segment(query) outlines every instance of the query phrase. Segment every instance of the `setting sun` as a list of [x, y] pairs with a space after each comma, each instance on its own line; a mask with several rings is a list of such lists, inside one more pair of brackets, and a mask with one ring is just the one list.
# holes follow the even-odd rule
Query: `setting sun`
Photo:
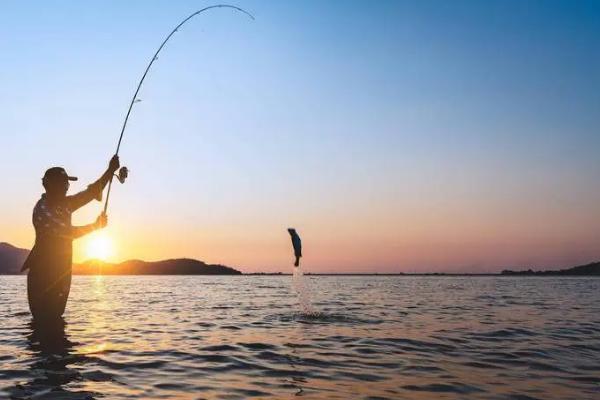
[[86, 255], [88, 259], [96, 259], [106, 261], [109, 257], [113, 255], [114, 248], [112, 240], [105, 232], [96, 232], [90, 236], [89, 240], [86, 247]]

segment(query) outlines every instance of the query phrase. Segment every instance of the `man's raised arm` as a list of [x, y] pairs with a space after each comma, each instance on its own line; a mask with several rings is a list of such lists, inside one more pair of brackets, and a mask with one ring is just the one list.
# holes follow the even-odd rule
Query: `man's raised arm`
[[114, 174], [119, 168], [120, 164], [118, 155], [114, 155], [110, 161], [107, 169], [98, 180], [91, 184], [84, 190], [72, 196], [67, 196], [67, 201], [71, 210], [74, 211], [90, 202], [94, 199], [101, 200], [103, 190]]

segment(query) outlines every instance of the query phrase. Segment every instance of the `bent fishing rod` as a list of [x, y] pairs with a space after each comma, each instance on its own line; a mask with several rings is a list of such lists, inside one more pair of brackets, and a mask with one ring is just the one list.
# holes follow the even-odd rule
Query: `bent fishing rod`
[[[216, 8], [230, 8], [236, 10], [245, 14], [253, 20], [255, 19], [253, 15], [243, 9], [236, 6], [224, 4], [219, 4], [206, 7], [193, 13], [179, 23], [166, 37], [156, 51], [147, 66], [138, 84], [130, 103], [122, 126], [115, 154], [118, 155], [122, 141], [133, 106], [136, 102], [138, 94], [145, 79], [152, 65], [158, 58], [159, 53], [170, 39], [179, 29], [182, 26], [194, 17], [208, 10]], [[103, 213], [106, 214], [114, 175], [113, 174], [109, 182]], [[121, 170], [118, 178], [122, 183], [127, 175], [127, 171], [125, 167]]]

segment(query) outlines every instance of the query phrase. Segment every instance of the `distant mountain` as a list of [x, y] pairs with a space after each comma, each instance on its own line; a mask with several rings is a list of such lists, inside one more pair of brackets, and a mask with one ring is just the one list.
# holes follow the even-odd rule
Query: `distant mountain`
[[29, 250], [25, 249], [18, 248], [7, 243], [0, 242], [0, 274], [20, 274], [20, 270], [25, 260], [29, 253]]
[[558, 270], [534, 271], [530, 269], [525, 271], [516, 271], [506, 270], [502, 271], [502, 275], [536, 276], [600, 276], [600, 262], [594, 262], [589, 264]]
[[98, 260], [90, 260], [80, 264], [73, 264], [73, 273], [81, 275], [94, 275], [98, 274], [107, 275], [241, 275], [241, 272], [230, 267], [214, 264], [207, 264], [201, 261], [191, 259], [184, 258], [180, 259], [172, 259], [153, 262], [149, 262], [138, 260], [131, 260], [116, 264], [103, 262]]
[[[100, 273], [104, 275], [241, 275], [241, 272], [230, 267], [214, 264], [207, 264], [201, 261], [192, 259], [182, 258], [151, 262], [136, 260], [131, 260], [116, 264], [93, 260], [78, 264], [73, 264], [73, 274], [94, 275]], [[0, 275], [21, 274], [20, 270], [30, 250], [18, 248], [7, 243], [0, 243]]]

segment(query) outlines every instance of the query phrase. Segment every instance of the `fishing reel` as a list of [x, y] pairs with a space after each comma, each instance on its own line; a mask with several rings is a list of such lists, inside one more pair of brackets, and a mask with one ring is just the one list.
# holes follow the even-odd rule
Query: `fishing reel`
[[119, 169], [118, 174], [114, 174], [114, 175], [118, 180], [121, 184], [123, 184], [127, 178], [129, 173], [129, 171], [127, 167], [124, 166]]

